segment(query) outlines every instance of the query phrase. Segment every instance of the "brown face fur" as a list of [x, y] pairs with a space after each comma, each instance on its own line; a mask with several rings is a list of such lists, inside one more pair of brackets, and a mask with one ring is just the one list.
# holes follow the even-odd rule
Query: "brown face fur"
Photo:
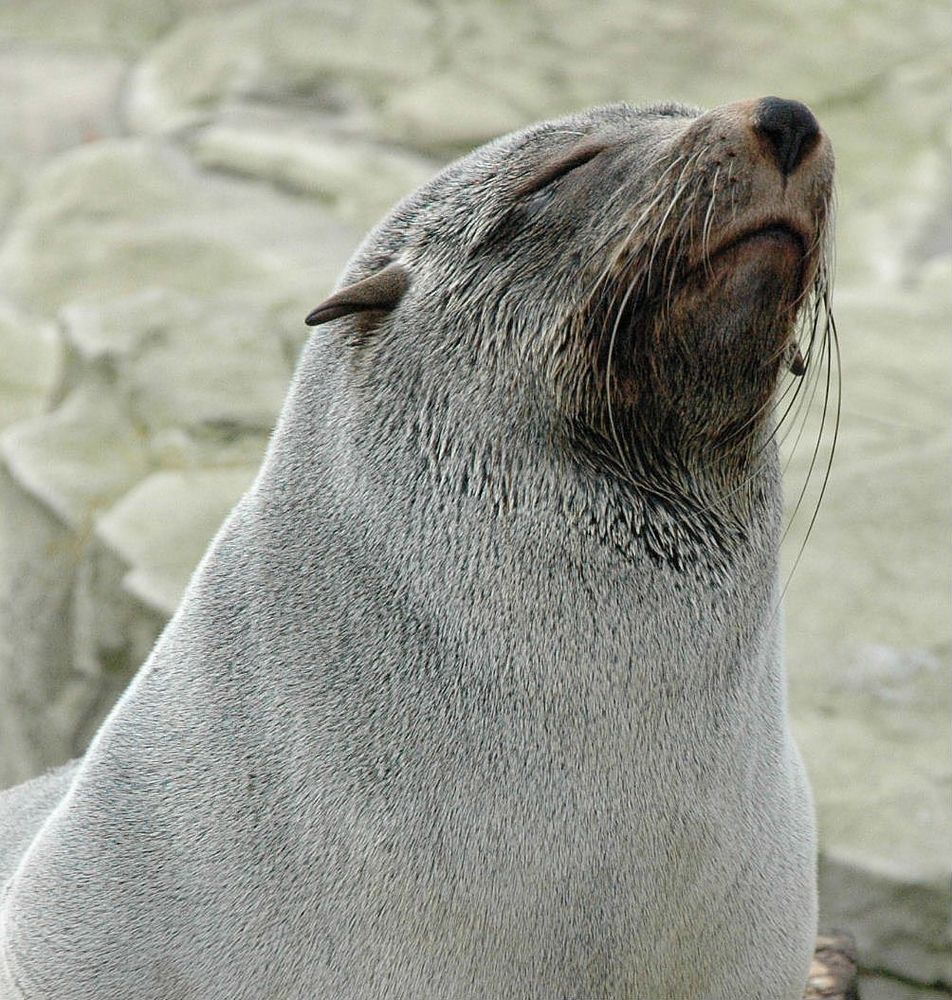
[[[825, 253], [833, 164], [831, 148], [822, 131], [812, 138], [796, 169], [788, 175], [779, 167], [776, 149], [757, 128], [758, 102], [742, 102], [699, 116], [655, 158], [645, 190], [625, 215], [629, 228], [611, 248], [601, 270], [592, 275], [590, 291], [572, 325], [580, 352], [589, 351], [590, 383], [577, 395], [584, 421], [624, 449], [626, 441], [638, 440], [637, 465], [653, 448], [656, 460], [676, 452], [684, 465], [730, 454], [742, 464], [767, 421], [782, 371], [794, 354], [796, 322], [808, 299], [824, 299], [828, 284]], [[598, 170], [611, 169], [598, 158], [624, 157], [623, 148], [609, 146], [585, 165], [591, 176], [578, 182], [598, 187]]]

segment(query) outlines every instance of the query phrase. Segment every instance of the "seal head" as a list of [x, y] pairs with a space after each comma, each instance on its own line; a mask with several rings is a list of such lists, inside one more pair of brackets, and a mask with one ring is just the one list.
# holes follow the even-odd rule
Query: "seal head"
[[[479, 408], [516, 413], [532, 409], [534, 426], [542, 419], [546, 433], [656, 495], [686, 495], [707, 503], [750, 476], [750, 463], [762, 448], [781, 371], [803, 374], [806, 365], [795, 337], [798, 314], [813, 315], [829, 293], [827, 255], [833, 160], [830, 144], [805, 105], [772, 97], [734, 104], [705, 113], [675, 105], [637, 110], [619, 104], [543, 125], [496, 142], [451, 167], [405, 203], [370, 236], [348, 269], [345, 282], [383, 288], [388, 308], [367, 314], [357, 305], [342, 332], [364, 334], [377, 327], [374, 342], [351, 359], [372, 384], [386, 380], [386, 366], [424, 356], [414, 386], [448, 378], [440, 357], [469, 355], [474, 367], [466, 392]], [[341, 315], [317, 309], [308, 322]]]

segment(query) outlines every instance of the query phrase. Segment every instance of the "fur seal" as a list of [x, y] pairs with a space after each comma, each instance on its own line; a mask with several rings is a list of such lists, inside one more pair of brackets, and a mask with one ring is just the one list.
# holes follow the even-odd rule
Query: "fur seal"
[[801, 1000], [815, 937], [814, 830], [810, 790], [787, 724], [777, 569], [781, 505], [773, 416], [784, 368], [803, 369], [794, 320], [825, 294], [833, 154], [811, 111], [799, 103], [768, 97], [714, 109], [614, 105], [531, 127], [475, 150], [397, 206], [355, 252], [337, 292], [307, 318], [318, 328], [305, 350], [261, 472], [215, 539], [154, 651], [79, 762], [38, 784], [7, 793], [6, 866], [0, 925], [2, 996], [37, 998], [612, 998]]

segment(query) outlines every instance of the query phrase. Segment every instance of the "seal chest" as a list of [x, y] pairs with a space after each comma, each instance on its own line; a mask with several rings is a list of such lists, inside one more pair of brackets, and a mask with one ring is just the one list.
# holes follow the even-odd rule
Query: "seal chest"
[[2, 905], [6, 974], [29, 995], [177, 997], [755, 997], [800, 1000], [815, 934], [814, 839], [810, 792], [786, 722], [776, 568], [781, 504], [774, 413], [785, 371], [809, 378], [822, 337], [833, 154], [813, 115], [799, 103], [768, 97], [711, 110], [615, 105], [532, 127], [474, 151], [396, 207], [359, 247], [334, 294], [307, 317], [314, 327], [261, 473], [218, 536], [155, 651], [76, 769], [64, 798], [17, 865]]

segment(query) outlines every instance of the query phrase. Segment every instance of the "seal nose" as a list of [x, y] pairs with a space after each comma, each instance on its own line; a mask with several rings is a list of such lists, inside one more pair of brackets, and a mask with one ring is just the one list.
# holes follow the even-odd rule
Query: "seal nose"
[[793, 173], [803, 159], [817, 143], [820, 131], [816, 118], [807, 106], [797, 101], [786, 100], [771, 96], [763, 98], [757, 105], [754, 117], [754, 128], [767, 138], [770, 144], [773, 154], [782, 173], [787, 176]]

